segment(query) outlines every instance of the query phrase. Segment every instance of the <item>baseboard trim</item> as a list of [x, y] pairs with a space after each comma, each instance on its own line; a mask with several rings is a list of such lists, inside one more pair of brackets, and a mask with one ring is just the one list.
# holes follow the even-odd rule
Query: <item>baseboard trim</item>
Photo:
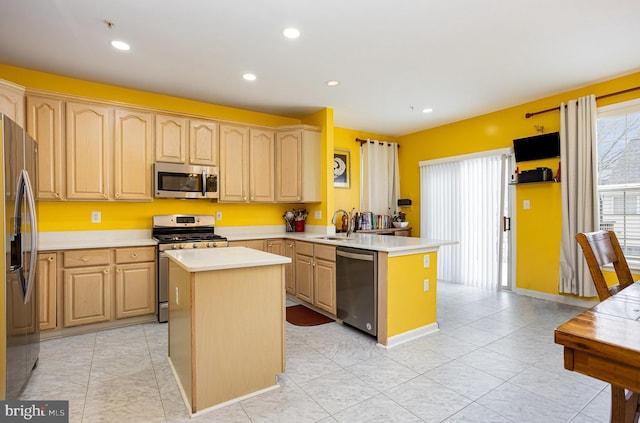
[[427, 325], [387, 338], [387, 345], [379, 344], [382, 348], [389, 349], [405, 343], [425, 336], [430, 335], [439, 331], [439, 326], [437, 322]]
[[597, 298], [595, 301], [576, 297], [556, 294], [550, 294], [537, 291], [520, 288], [516, 288], [514, 292], [517, 294], [560, 303], [575, 306], [587, 308], [591, 308], [597, 304]]

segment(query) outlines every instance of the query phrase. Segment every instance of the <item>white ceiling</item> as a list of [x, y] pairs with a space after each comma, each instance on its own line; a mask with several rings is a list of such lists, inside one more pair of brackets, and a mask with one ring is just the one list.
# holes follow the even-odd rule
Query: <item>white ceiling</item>
[[[640, 70], [640, 0], [210, 0], [0, 0], [0, 63], [217, 104], [299, 118], [325, 107], [333, 107], [336, 126], [397, 136], [494, 111]], [[299, 28], [303, 35], [297, 40], [285, 39], [280, 32], [289, 25]], [[115, 51], [108, 43], [113, 39], [125, 40], [133, 46], [129, 52]], [[259, 79], [249, 83], [240, 77], [245, 72], [255, 73]], [[340, 80], [337, 87], [326, 87], [326, 80]], [[116, 23], [111, 30], [102, 21], [106, 19]], [[426, 107], [434, 109], [429, 115], [421, 112]]]

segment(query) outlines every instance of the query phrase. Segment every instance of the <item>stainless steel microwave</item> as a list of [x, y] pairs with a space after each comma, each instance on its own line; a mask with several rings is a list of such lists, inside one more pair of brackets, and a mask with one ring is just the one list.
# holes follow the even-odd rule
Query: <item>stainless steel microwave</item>
[[154, 193], [155, 198], [163, 198], [218, 199], [218, 169], [214, 166], [205, 166], [178, 164], [161, 163], [154, 163]]

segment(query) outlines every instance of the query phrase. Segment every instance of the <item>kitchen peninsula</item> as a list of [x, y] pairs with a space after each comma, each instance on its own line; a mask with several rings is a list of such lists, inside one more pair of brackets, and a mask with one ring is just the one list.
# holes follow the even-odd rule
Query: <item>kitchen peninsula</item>
[[291, 262], [289, 258], [243, 247], [217, 248], [168, 251], [169, 267], [169, 358], [184, 397], [193, 414], [240, 398], [244, 398], [277, 387], [276, 375], [285, 371], [285, 317], [284, 264]]

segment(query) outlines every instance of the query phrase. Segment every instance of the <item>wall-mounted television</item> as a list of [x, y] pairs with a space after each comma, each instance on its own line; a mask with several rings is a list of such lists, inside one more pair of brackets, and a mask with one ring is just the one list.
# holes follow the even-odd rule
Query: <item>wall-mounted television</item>
[[558, 157], [560, 156], [560, 141], [559, 132], [552, 132], [554, 133], [541, 134], [525, 138], [515, 139], [513, 141], [515, 157], [515, 161], [519, 162]]

